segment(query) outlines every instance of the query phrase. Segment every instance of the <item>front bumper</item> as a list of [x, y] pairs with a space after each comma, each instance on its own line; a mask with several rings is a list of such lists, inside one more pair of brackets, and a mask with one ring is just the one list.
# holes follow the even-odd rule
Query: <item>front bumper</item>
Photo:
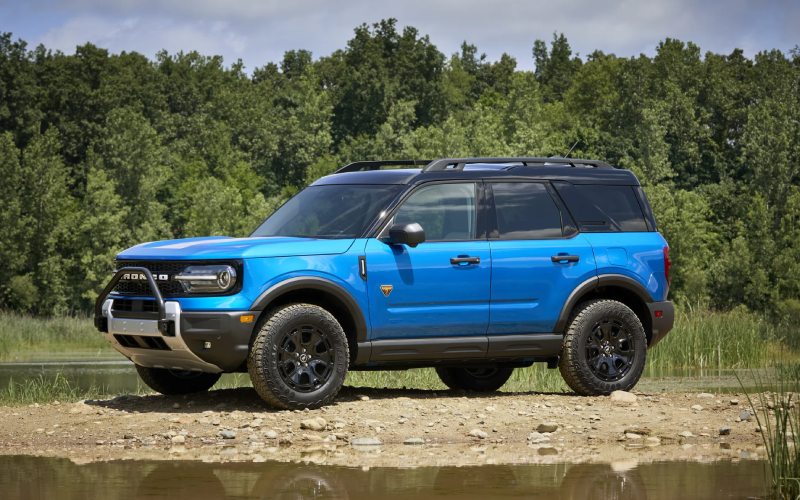
[[675, 313], [672, 301], [660, 301], [654, 302], [648, 304], [650, 314], [652, 335], [649, 346], [651, 348], [661, 341], [672, 328], [674, 324]]
[[[136, 364], [145, 367], [198, 371], [214, 373], [238, 371], [245, 365], [252, 333], [260, 311], [183, 311], [179, 302], [163, 299], [149, 271], [143, 268], [122, 268], [118, 272], [98, 298], [95, 309], [95, 325], [113, 347]], [[133, 271], [147, 275], [156, 311], [147, 312], [133, 311], [115, 307], [115, 300], [122, 303], [131, 299], [109, 296], [121, 274]], [[244, 322], [242, 316], [253, 316], [248, 321]]]

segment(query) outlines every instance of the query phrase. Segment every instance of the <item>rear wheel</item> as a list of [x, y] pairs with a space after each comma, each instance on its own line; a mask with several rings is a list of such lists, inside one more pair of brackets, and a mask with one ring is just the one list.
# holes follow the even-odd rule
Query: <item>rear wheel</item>
[[565, 336], [559, 367], [564, 380], [579, 395], [606, 395], [616, 390], [629, 390], [638, 382], [644, 368], [647, 349], [647, 340], [641, 321], [629, 307], [618, 301], [601, 299], [587, 302], [579, 305], [571, 321]]
[[187, 394], [208, 391], [219, 379], [222, 374], [216, 373], [209, 373], [185, 370], [179, 370], [156, 368], [150, 368], [136, 365], [136, 369], [143, 382], [155, 391], [165, 395], [174, 395]]
[[513, 368], [504, 366], [492, 365], [491, 366], [469, 367], [442, 367], [436, 368], [436, 372], [443, 383], [453, 390], [463, 390], [481, 392], [492, 392], [497, 390], [505, 384], [513, 372]]
[[317, 408], [328, 404], [334, 399], [344, 382], [349, 363], [349, 352], [347, 338], [341, 326], [332, 314], [321, 307], [310, 304], [291, 304], [275, 310], [264, 324], [257, 335], [248, 358], [248, 371], [255, 390], [271, 406], [283, 409]]

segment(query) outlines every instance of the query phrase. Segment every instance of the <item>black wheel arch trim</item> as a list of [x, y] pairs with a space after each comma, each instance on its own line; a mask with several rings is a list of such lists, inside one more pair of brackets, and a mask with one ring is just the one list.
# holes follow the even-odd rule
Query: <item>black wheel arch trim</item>
[[588, 279], [577, 286], [570, 294], [562, 307], [559, 317], [555, 326], [554, 331], [563, 333], [566, 329], [569, 318], [572, 311], [577, 304], [581, 297], [595, 289], [604, 286], [613, 286], [625, 289], [636, 294], [646, 305], [655, 301], [643, 285], [634, 279], [624, 275], [618, 274], [603, 274]]
[[253, 303], [249, 309], [263, 311], [276, 299], [286, 293], [302, 290], [313, 290], [330, 294], [343, 304], [352, 318], [356, 329], [356, 342], [363, 342], [367, 340], [367, 327], [365, 318], [357, 302], [347, 290], [330, 280], [318, 277], [308, 276], [290, 278], [274, 285], [262, 293]]

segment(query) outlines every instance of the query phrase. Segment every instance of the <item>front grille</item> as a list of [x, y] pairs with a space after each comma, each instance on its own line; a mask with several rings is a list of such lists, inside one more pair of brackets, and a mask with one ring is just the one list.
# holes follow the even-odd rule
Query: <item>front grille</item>
[[119, 312], [152, 313], [158, 313], [158, 304], [154, 300], [120, 299], [115, 299], [112, 306], [112, 312], [116, 313]]
[[[237, 280], [235, 286], [225, 293], [215, 293], [206, 295], [231, 295], [237, 293], [241, 290], [243, 281], [243, 265], [241, 261], [221, 261], [217, 260], [197, 261], [145, 261], [119, 260], [115, 262], [116, 270], [125, 267], [143, 267], [148, 269], [154, 277], [160, 292], [164, 298], [189, 296], [178, 281], [174, 280], [174, 276], [181, 273], [185, 268], [195, 265], [226, 264], [235, 268], [237, 275]], [[121, 280], [112, 292], [119, 295], [140, 296], [152, 296], [148, 282], [144, 280], [131, 280], [127, 281]], [[168, 276], [166, 280], [158, 279], [162, 275]], [[199, 293], [192, 294], [192, 296], [205, 295]]]
[[[116, 269], [128, 266], [141, 267], [147, 268], [154, 276], [161, 275], [166, 275], [170, 278], [166, 281], [156, 280], [159, 290], [163, 296], [170, 297], [186, 295], [180, 283], [172, 278], [192, 263], [184, 262], [154, 261], [116, 261]], [[122, 280], [118, 284], [114, 289], [114, 293], [125, 295], [148, 296], [153, 295], [146, 280], [136, 280], [126, 281]]]

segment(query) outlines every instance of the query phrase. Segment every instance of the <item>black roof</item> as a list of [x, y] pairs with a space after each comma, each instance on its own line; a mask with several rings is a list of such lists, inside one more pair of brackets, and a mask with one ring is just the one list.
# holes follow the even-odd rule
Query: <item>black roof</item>
[[[426, 160], [389, 160], [356, 162], [343, 167], [333, 174], [318, 180], [315, 184], [413, 184], [434, 180], [508, 178], [525, 178], [547, 180], [562, 180], [577, 184], [640, 185], [632, 171], [614, 167], [602, 161], [554, 157], [550, 158], [536, 157], [507, 157], [505, 158], [447, 158], [430, 161]], [[388, 167], [413, 167], [418, 165], [422, 168], [385, 168]]]

